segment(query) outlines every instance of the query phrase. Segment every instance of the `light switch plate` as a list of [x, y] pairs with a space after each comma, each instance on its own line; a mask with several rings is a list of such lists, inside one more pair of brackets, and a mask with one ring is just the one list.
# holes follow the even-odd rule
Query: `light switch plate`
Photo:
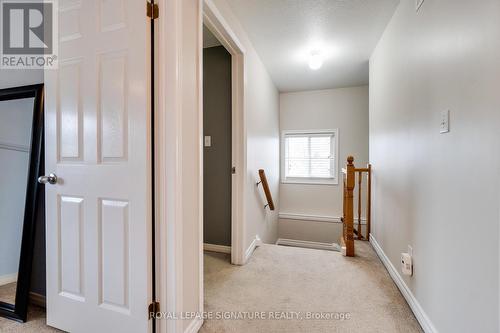
[[448, 133], [450, 130], [449, 124], [450, 112], [449, 110], [446, 110], [441, 112], [440, 132], [441, 134]]
[[204, 146], [207, 147], [211, 147], [212, 143], [211, 145], [211, 136], [204, 136]]
[[417, 13], [422, 6], [424, 2], [424, 0], [415, 0], [415, 9]]

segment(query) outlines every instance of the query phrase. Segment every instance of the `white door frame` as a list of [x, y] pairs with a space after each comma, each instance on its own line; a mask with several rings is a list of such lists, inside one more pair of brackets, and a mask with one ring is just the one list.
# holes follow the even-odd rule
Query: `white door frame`
[[[183, 244], [183, 212], [190, 203], [183, 202], [182, 194], [186, 177], [197, 178], [198, 200], [200, 204], [196, 208], [199, 212], [197, 235], [199, 256], [199, 312], [203, 311], [203, 157], [203, 44], [202, 31], [204, 22], [230, 53], [232, 57], [232, 161], [237, 173], [232, 176], [232, 229], [231, 260], [233, 264], [243, 265], [245, 261], [245, 186], [247, 165], [244, 106], [245, 58], [245, 49], [211, 0], [196, 0], [196, 3], [183, 0], [155, 0], [159, 5], [159, 18], [156, 22], [157, 53], [156, 60], [157, 74], [155, 120], [156, 146], [156, 238], [156, 270], [157, 297], [161, 305], [161, 312], [178, 313], [185, 310], [183, 280], [184, 251], [187, 244]], [[183, 111], [186, 98], [194, 98], [191, 88], [196, 90], [195, 96], [197, 105], [198, 123], [190, 125], [189, 130], [196, 127], [199, 145], [196, 152], [187, 150], [183, 139]], [[183, 52], [191, 52], [192, 29], [196, 29], [197, 41], [196, 56], [197, 60], [195, 85], [190, 86], [183, 84], [184, 80], [191, 81], [192, 73], [183, 62]], [[203, 321], [194, 321], [185, 329], [183, 320], [158, 320], [158, 331], [163, 333], [172, 332], [197, 331]], [[198, 173], [190, 175], [183, 174], [182, 154], [198, 154]], [[192, 22], [190, 16], [187, 20], [183, 11], [197, 10], [197, 21]]]
[[[182, 28], [181, 24], [182, 8], [182, 0], [160, 0], [156, 2], [159, 8], [159, 17], [156, 21], [155, 43], [157, 44], [155, 57], [157, 73], [155, 120], [155, 133], [156, 191], [155, 195], [156, 247], [155, 252], [156, 268], [157, 299], [161, 306], [160, 310], [175, 313], [183, 311], [183, 279], [182, 198], [182, 168], [180, 152], [182, 148], [182, 81], [181, 64]], [[183, 332], [183, 320], [157, 320], [157, 332]]]
[[[231, 228], [231, 263], [237, 265], [241, 265], [245, 264], [244, 225], [244, 187], [246, 167], [246, 154], [244, 118], [244, 104], [245, 50], [243, 46], [211, 0], [203, 0], [203, 22], [207, 27], [221, 43], [231, 55], [232, 70], [232, 166], [236, 168], [236, 173], [232, 177]], [[203, 53], [203, 39], [200, 37], [199, 46], [199, 52]], [[203, 85], [200, 84], [201, 90], [200, 94], [203, 96]], [[200, 65], [202, 70], [203, 63], [201, 56]], [[203, 82], [203, 77], [201, 76], [201, 83]], [[199, 28], [202, 29], [202, 23]], [[203, 116], [203, 110], [200, 111]], [[203, 74], [203, 70], [199, 71]]]

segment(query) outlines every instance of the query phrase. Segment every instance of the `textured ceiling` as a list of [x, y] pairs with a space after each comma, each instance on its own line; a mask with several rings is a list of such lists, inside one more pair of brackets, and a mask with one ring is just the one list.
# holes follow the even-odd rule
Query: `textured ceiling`
[[[368, 84], [368, 61], [372, 52], [399, 3], [399, 0], [226, 0], [244, 28], [278, 88], [281, 92], [334, 88]], [[308, 67], [308, 55], [315, 49], [319, 49], [325, 57], [324, 66], [315, 72]]]

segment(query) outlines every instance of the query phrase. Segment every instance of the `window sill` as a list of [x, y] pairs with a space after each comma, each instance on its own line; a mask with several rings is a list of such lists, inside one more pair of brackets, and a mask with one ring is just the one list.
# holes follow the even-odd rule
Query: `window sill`
[[338, 185], [338, 179], [335, 178], [331, 179], [319, 179], [305, 178], [303, 179], [281, 179], [281, 184], [287, 184], [308, 185], [330, 185], [330, 186], [334, 185]]

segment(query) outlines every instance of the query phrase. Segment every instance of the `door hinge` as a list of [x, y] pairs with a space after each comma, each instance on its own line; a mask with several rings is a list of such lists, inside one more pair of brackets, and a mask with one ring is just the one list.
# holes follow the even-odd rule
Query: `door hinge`
[[153, 301], [153, 302], [149, 304], [148, 309], [148, 319], [152, 319], [159, 311], [160, 313], [160, 303], [156, 301]]
[[159, 11], [158, 4], [147, 1], [146, 3], [147, 13], [147, 17], [148, 17], [154, 20], [155, 18], [156, 20], [159, 16]]

